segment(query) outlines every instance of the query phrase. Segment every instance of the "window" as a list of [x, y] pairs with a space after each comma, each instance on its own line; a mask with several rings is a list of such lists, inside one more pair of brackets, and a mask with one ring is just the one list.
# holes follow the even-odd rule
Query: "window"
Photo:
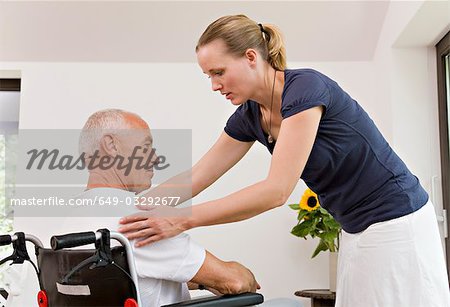
[[6, 148], [5, 139], [5, 135], [0, 135], [0, 234], [4, 234], [12, 231], [12, 219], [9, 215], [8, 209], [6, 206], [5, 193], [6, 195], [5, 181], [6, 183], [5, 176], [6, 176], [5, 171], [5, 146]]
[[[449, 211], [450, 209], [450, 152], [449, 148], [450, 138], [450, 124], [449, 120], [450, 102], [450, 31], [444, 37], [436, 46], [437, 54], [438, 91], [439, 107], [440, 146], [441, 148], [441, 166], [443, 198], [443, 208], [445, 209], [447, 221], [450, 221]], [[445, 241], [446, 245], [447, 263], [447, 269], [450, 277], [450, 240], [447, 234]], [[447, 233], [450, 233], [449, 225], [447, 222]]]
[[[12, 143], [17, 143], [18, 118], [20, 87], [20, 79], [0, 79], [0, 234], [5, 234], [13, 232], [13, 213], [10, 206], [8, 205], [7, 196], [9, 192], [13, 191], [14, 177], [15, 161], [15, 157], [12, 157], [10, 148]], [[12, 251], [12, 245], [0, 246], [0, 259], [10, 255]], [[3, 287], [3, 272], [10, 266], [6, 265], [0, 269], [0, 287]]]
[[449, 114], [448, 113], [450, 109], [450, 54], [448, 54], [445, 58], [445, 64], [446, 84], [446, 88], [447, 96], [446, 94], [447, 106], [447, 118], [448, 138], [449, 144], [450, 142], [450, 124], [448, 120], [449, 116], [448, 117]]

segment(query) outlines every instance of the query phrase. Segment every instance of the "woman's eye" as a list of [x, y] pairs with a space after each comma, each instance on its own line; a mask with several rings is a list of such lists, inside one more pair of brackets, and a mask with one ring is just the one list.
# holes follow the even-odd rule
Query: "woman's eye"
[[218, 76], [222, 76], [224, 72], [222, 71], [214, 71], [216, 72], [212, 72], [212, 75], [208, 75], [208, 79], [211, 79], [211, 77]]

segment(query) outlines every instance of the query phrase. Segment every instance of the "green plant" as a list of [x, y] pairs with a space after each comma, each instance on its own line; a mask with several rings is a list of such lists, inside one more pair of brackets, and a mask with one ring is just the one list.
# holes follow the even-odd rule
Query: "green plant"
[[[6, 234], [12, 232], [12, 219], [9, 213], [8, 207], [6, 201], [5, 175], [6, 169], [5, 171], [6, 165], [5, 159], [6, 143], [4, 135], [0, 135], [0, 235]], [[12, 252], [12, 248], [11, 244], [6, 246], [0, 246], [0, 254], [4, 257], [8, 256]], [[5, 288], [4, 275], [3, 269], [0, 273], [0, 288]]]
[[311, 238], [319, 237], [320, 241], [312, 255], [312, 259], [322, 251], [327, 251], [336, 252], [339, 248], [339, 234], [341, 230], [341, 226], [325, 209], [321, 207], [317, 195], [312, 190], [306, 189], [299, 203], [297, 204], [290, 204], [289, 207], [294, 210], [298, 210], [297, 225], [293, 227], [291, 233], [296, 236], [304, 238], [306, 240], [309, 235]]

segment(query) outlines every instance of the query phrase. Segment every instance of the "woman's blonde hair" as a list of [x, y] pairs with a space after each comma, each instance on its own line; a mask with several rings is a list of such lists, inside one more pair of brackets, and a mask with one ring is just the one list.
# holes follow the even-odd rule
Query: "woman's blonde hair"
[[284, 41], [281, 33], [276, 26], [269, 24], [259, 24], [244, 15], [230, 15], [221, 17], [209, 25], [201, 36], [196, 47], [196, 52], [201, 47], [217, 39], [222, 39], [225, 43], [230, 53], [237, 56], [243, 56], [248, 48], [253, 48], [259, 51], [264, 59], [276, 70], [282, 70], [286, 69], [286, 53], [284, 45]]

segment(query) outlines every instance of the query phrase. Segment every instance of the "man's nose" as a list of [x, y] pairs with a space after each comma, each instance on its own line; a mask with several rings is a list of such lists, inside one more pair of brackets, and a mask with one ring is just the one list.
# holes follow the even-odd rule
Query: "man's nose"
[[151, 160], [152, 166], [159, 163], [159, 158], [157, 154], [156, 155], [156, 151], [153, 151], [152, 158]]

